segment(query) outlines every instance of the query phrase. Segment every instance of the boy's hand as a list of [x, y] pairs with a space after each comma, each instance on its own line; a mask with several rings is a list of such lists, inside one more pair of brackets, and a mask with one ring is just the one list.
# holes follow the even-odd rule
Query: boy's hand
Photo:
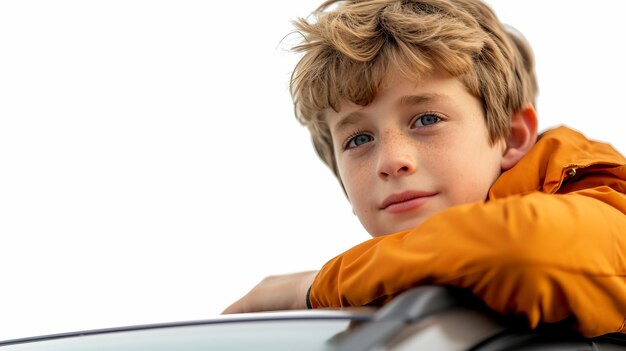
[[276, 276], [271, 276], [264, 279], [243, 297], [224, 310], [223, 314], [241, 313], [265, 311], [275, 310], [298, 309], [306, 309], [306, 294], [318, 272], [319, 271], [310, 271]]

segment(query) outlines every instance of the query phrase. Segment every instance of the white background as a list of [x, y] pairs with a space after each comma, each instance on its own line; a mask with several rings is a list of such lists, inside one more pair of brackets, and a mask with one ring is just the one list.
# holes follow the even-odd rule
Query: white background
[[[319, 0], [241, 1], [142, 0], [70, 1], [0, 1], [0, 339], [114, 326], [211, 318], [267, 275], [315, 269], [337, 254], [368, 237], [358, 223], [331, 172], [315, 157], [306, 129], [296, 122], [287, 88], [290, 72], [298, 57], [286, 51], [291, 40], [281, 41], [292, 29], [290, 19], [306, 15], [318, 5]], [[624, 1], [523, 1], [491, 0], [492, 5], [503, 21], [522, 31], [534, 47], [541, 94], [538, 105], [541, 129], [564, 123], [626, 151], [623, 128], [626, 70], [624, 66]]]

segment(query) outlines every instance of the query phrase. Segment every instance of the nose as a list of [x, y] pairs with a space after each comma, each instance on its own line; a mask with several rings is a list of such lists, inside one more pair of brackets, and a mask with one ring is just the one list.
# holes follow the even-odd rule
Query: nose
[[401, 136], [395, 135], [386, 135], [386, 138], [383, 137], [379, 142], [378, 167], [378, 174], [380, 178], [385, 179], [413, 174], [416, 170], [417, 166], [416, 149], [412, 143]]

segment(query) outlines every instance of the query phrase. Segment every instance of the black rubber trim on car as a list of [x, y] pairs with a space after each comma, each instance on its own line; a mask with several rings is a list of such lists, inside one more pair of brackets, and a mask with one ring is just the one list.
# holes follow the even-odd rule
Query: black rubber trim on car
[[600, 350], [610, 350], [614, 351], [619, 350], [626, 350], [626, 334], [620, 333], [611, 333], [591, 339], [596, 347]]
[[595, 338], [593, 340], [605, 342], [610, 342], [626, 346], [626, 334], [620, 333], [611, 333], [613, 334], [608, 334]]
[[440, 286], [425, 286], [412, 289], [400, 295], [376, 313], [372, 321], [364, 324], [358, 329], [333, 343], [336, 351], [368, 350], [387, 341], [399, 332], [407, 325], [433, 314], [450, 308], [459, 305], [460, 301], [459, 296], [451, 289]]
[[472, 351], [497, 351], [514, 350], [519, 347], [536, 344], [542, 340], [543, 335], [537, 333], [525, 332], [515, 332], [507, 330], [492, 337], [482, 342], [469, 350]]
[[550, 328], [550, 330], [544, 331], [521, 331], [507, 330], [493, 336], [470, 349], [469, 351], [508, 351], [517, 350], [522, 347], [525, 350], [532, 350], [535, 348], [542, 351], [554, 349], [555, 351], [559, 350], [563, 350], [563, 343], [579, 345], [574, 350], [626, 350], [626, 334], [609, 334], [594, 338], [586, 338], [576, 332], [572, 329], [566, 329]]

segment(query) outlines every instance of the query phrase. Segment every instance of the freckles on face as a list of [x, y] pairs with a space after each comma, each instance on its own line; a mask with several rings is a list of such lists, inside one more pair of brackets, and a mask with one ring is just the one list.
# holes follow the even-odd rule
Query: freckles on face
[[501, 143], [491, 146], [480, 100], [469, 94], [458, 80], [440, 72], [434, 72], [417, 84], [398, 75], [392, 75], [391, 83], [367, 106], [360, 106], [347, 102], [342, 103], [338, 112], [330, 111], [326, 115], [335, 147], [335, 153], [339, 174], [354, 211], [370, 235], [377, 236], [414, 228], [433, 215], [449, 207], [470, 202], [485, 200], [489, 189], [500, 173], [500, 161], [503, 149]]

